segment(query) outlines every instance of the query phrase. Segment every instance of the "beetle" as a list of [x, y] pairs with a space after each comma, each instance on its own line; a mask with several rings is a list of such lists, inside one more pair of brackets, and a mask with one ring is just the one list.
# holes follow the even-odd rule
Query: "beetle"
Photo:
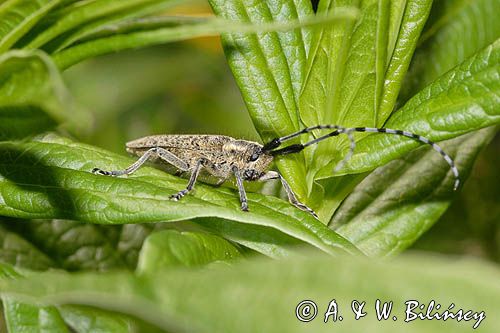
[[[352, 132], [360, 132], [383, 133], [404, 136], [428, 145], [441, 154], [450, 167], [455, 177], [454, 189], [458, 189], [460, 182], [459, 172], [452, 158], [438, 145], [425, 137], [410, 132], [385, 128], [358, 127], [352, 128], [346, 128], [336, 125], [319, 125], [309, 127], [282, 137], [276, 138], [263, 145], [256, 142], [237, 139], [228, 136], [218, 135], [156, 135], [143, 137], [126, 143], [126, 150], [130, 153], [140, 157], [137, 161], [124, 170], [107, 171], [97, 168], [92, 169], [93, 174], [112, 176], [130, 175], [149, 160], [166, 162], [182, 172], [188, 172], [190, 176], [187, 187], [172, 195], [170, 199], [179, 200], [192, 190], [202, 170], [219, 180], [218, 185], [234, 176], [238, 189], [242, 211], [248, 211], [247, 195], [244, 186], [244, 181], [265, 181], [279, 178], [291, 204], [300, 209], [308, 212], [317, 218], [316, 212], [298, 200], [296, 195], [282, 175], [275, 171], [268, 171], [275, 156], [296, 153], [307, 147], [329, 138], [342, 134], [346, 134], [350, 141], [350, 148], [344, 159], [338, 164], [334, 171], [340, 169], [351, 157], [355, 148], [355, 143]], [[327, 129], [334, 130], [327, 134], [316, 138], [303, 144], [292, 144], [281, 148], [283, 143], [299, 136], [313, 131]]]

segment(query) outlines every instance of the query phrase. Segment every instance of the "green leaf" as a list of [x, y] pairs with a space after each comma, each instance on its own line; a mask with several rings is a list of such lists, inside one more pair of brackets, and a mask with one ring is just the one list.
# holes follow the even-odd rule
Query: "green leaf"
[[[348, 22], [329, 28], [317, 29], [314, 34], [314, 38], [312, 50], [308, 60], [307, 76], [300, 99], [300, 107], [301, 117], [305, 124], [309, 126], [320, 124], [341, 124], [345, 127], [362, 123], [373, 124], [376, 118], [380, 95], [384, 80], [387, 45], [389, 13], [389, 1], [364, 0], [360, 2], [360, 16], [356, 22]], [[357, 5], [358, 1], [325, 1], [320, 4], [318, 12], [338, 11], [338, 6], [349, 4]], [[322, 152], [314, 155], [323, 155], [324, 151], [333, 152], [332, 144], [323, 146]]]
[[500, 37], [500, 21], [490, 14], [500, 5], [499, 0], [487, 0], [465, 1], [447, 0], [434, 3], [432, 12], [433, 20], [427, 29], [423, 34], [419, 42], [419, 46], [414, 56], [410, 70], [401, 91], [400, 99], [404, 101], [423, 88], [435, 79], [478, 51], [488, 46]]
[[68, 305], [59, 307], [47, 306], [38, 306], [13, 300], [9, 297], [3, 297], [4, 310], [8, 331], [12, 333], [20, 332], [47, 333], [59, 332], [63, 333], [70, 332], [84, 333], [91, 332], [137, 332], [140, 323], [128, 316], [112, 312], [94, 308], [82, 306], [72, 306]]
[[[361, 183], [335, 214], [330, 226], [360, 246], [367, 255], [394, 255], [410, 245], [424, 232], [434, 224], [455, 197], [451, 190], [450, 183], [445, 181], [449, 171], [448, 167], [435, 152], [427, 150], [416, 151], [377, 170]], [[492, 3], [488, 0], [474, 2], [466, 2], [446, 1], [437, 3], [433, 9], [430, 26], [424, 34], [425, 43], [422, 48], [418, 49], [408, 74], [402, 100], [456, 65], [475, 52], [488, 45], [492, 30], [500, 32], [500, 24], [492, 25], [478, 25], [477, 22], [489, 19]], [[465, 181], [477, 154], [489, 141], [496, 130], [489, 128], [442, 143], [446, 151], [454, 154], [456, 161], [460, 163], [461, 179]], [[468, 31], [475, 31], [469, 36]]]
[[179, 232], [175, 230], [166, 230], [151, 234], [146, 240], [140, 254], [137, 270], [141, 273], [151, 273], [163, 269], [167, 269], [177, 266], [184, 266], [188, 267], [205, 265], [212, 262], [221, 261], [229, 261], [241, 258], [241, 254], [236, 247], [226, 240], [220, 237], [211, 234], [195, 232]]
[[[320, 13], [334, 12], [344, 5], [359, 5], [361, 14], [356, 22], [345, 22], [330, 28], [317, 29], [313, 36], [313, 47], [308, 59], [307, 75], [300, 98], [300, 108], [301, 118], [307, 127], [319, 124], [338, 124], [345, 126], [373, 125], [377, 120], [377, 114], [385, 78], [388, 32], [390, 9], [388, 1], [364, 0], [366, 1], [322, 1], [318, 9]], [[310, 197], [308, 203], [318, 210], [320, 218], [324, 221], [329, 221], [330, 213], [343, 198], [349, 190], [339, 190], [339, 184], [314, 182], [317, 171], [350, 145], [346, 139], [341, 137], [334, 141], [322, 142], [316, 147], [307, 150], [307, 184]]]
[[44, 270], [50, 267], [54, 267], [55, 263], [45, 254], [19, 235], [6, 229], [6, 228], [0, 225], [0, 261], [8, 263], [20, 267], [28, 268], [34, 270]]
[[[432, 83], [407, 102], [398, 112], [394, 113], [386, 124], [387, 128], [401, 129], [422, 135], [435, 142], [459, 136], [468, 132], [500, 123], [500, 111], [498, 107], [498, 95], [500, 91], [499, 69], [500, 49], [500, 40], [497, 41], [461, 64]], [[364, 172], [386, 163], [403, 155], [420, 144], [413, 140], [393, 135], [384, 135], [376, 134], [367, 136], [358, 142], [355, 153], [352, 157], [338, 173], [343, 174]], [[319, 172], [318, 177], [330, 177], [335, 165], [341, 157], [330, 163]]]
[[87, 127], [88, 121], [87, 116], [77, 108], [71, 106], [71, 101], [58, 72], [51, 60], [47, 55], [39, 51], [19, 51], [15, 50], [4, 54], [0, 56], [0, 139], [4, 140], [9, 139], [22, 138], [26, 136], [42, 132], [55, 127], [62, 123], [69, 130], [73, 132], [80, 132]]
[[[403, 158], [395, 160], [376, 170], [363, 180], [343, 203], [337, 211], [331, 223], [332, 228], [358, 246], [367, 256], [392, 256], [397, 254], [408, 247], [435, 223], [448, 207], [454, 198], [448, 165], [441, 161], [441, 156], [432, 150], [427, 149], [415, 151]], [[490, 141], [496, 132], [496, 128], [489, 128], [453, 139], [444, 143], [443, 148], [454, 157], [457, 167], [462, 171], [462, 181], [466, 179], [480, 150]]]
[[[255, 260], [228, 267], [214, 267], [209, 270], [199, 270], [173, 269], [168, 272], [139, 276], [121, 272], [102, 274], [91, 273], [79, 274], [67, 274], [60, 272], [50, 272], [33, 275], [29, 278], [15, 281], [0, 281], [0, 288], [5, 295], [26, 301], [35, 301], [47, 304], [85, 304], [132, 314], [169, 331], [230, 332], [331, 332], [331, 325], [339, 325], [345, 331], [396, 332], [443, 332], [443, 327], [454, 332], [470, 332], [477, 320], [465, 321], [449, 320], [445, 322], [436, 320], [417, 320], [405, 322], [405, 301], [414, 300], [426, 305], [432, 300], [441, 305], [441, 314], [452, 302], [454, 306], [453, 312], [463, 309], [479, 313], [483, 310], [486, 317], [479, 324], [479, 330], [486, 332], [495, 332], [500, 322], [494, 311], [500, 306], [499, 267], [469, 260], [452, 261], [426, 256], [405, 256], [393, 262], [377, 262], [348, 257], [334, 258], [310, 254], [305, 258], [293, 258], [281, 261]], [[317, 317], [312, 322], [304, 323], [295, 318], [295, 307], [304, 299], [313, 300], [318, 306]], [[378, 321], [374, 309], [377, 298], [384, 302], [393, 301], [392, 313], [398, 320], [388, 322]], [[323, 316], [333, 298], [336, 302], [343, 320], [333, 323], [331, 315], [326, 325]], [[361, 320], [355, 320], [350, 308], [353, 299], [366, 303], [364, 310], [369, 314]]]
[[[7, 296], [2, 296], [2, 311], [5, 318], [5, 325], [9, 332], [53, 332], [68, 332], [65, 325], [55, 307], [49, 306], [35, 306], [30, 304], [19, 302]], [[0, 262], [0, 280], [5, 279], [15, 279], [23, 277], [26, 272], [5, 263], [3, 259]], [[23, 266], [24, 264], [21, 260], [14, 264]]]
[[187, 181], [150, 168], [142, 168], [130, 178], [117, 178], [94, 175], [90, 172], [94, 167], [110, 169], [123, 169], [131, 163], [130, 159], [123, 158], [87, 145], [77, 143], [51, 135], [28, 142], [0, 142], [0, 214], [20, 218], [61, 218], [77, 220], [89, 223], [114, 224], [179, 221], [200, 217], [218, 217], [252, 225], [258, 225], [273, 228], [330, 253], [346, 251], [356, 253], [356, 249], [310, 215], [277, 198], [250, 193], [249, 200], [250, 212], [241, 212], [238, 197], [234, 191], [226, 189], [216, 189], [210, 186], [199, 184], [194, 195], [189, 195], [179, 202], [169, 200], [169, 196], [186, 186]]
[[[224, 32], [252, 33], [281, 30], [290, 30], [306, 26], [330, 23], [351, 17], [356, 13], [347, 10], [337, 14], [324, 17], [311, 17], [301, 21], [271, 22], [258, 25], [218, 19], [208, 19], [184, 20], [184, 24], [177, 27], [172, 27], [172, 19], [168, 18], [163, 19], [163, 27], [161, 23], [161, 19], [155, 18], [144, 19], [139, 24], [134, 21], [128, 22], [121, 22], [118, 26], [124, 33], [88, 41], [63, 50], [54, 54], [54, 60], [60, 68], [66, 68], [76, 63], [91, 57], [121, 50], [142, 47], [204, 36], [218, 35]], [[147, 26], [154, 27], [149, 30], [128, 32], [131, 27]], [[100, 27], [103, 31], [116, 28], [111, 25]], [[149, 19], [152, 23], [148, 24]]]
[[[345, 22], [330, 28], [317, 29], [313, 36], [313, 47], [308, 59], [307, 77], [300, 98], [301, 118], [308, 127], [320, 124], [336, 124], [347, 127], [368, 126], [372, 127], [384, 122], [390, 114], [385, 111], [390, 103], [390, 112], [394, 108], [395, 100], [418, 38], [426, 20], [431, 1], [403, 1], [346, 0], [342, 1], [322, 1], [318, 9], [320, 13], [338, 10], [338, 6], [355, 5], [360, 6], [360, 16], [356, 22]], [[338, 156], [349, 149], [349, 142], [345, 136], [319, 143], [317, 147], [306, 150], [307, 172], [307, 182], [309, 198], [306, 202], [316, 209], [322, 221], [328, 222], [337, 207], [362, 177], [353, 177], [342, 179], [327, 179], [334, 176], [331, 167], [328, 174], [320, 172], [323, 168], [339, 161]], [[395, 94], [387, 100], [388, 93]]]
[[[40, 220], [24, 221], [14, 220], [6, 224], [14, 235], [17, 234], [20, 240], [30, 243], [49, 257], [56, 263], [57, 267], [72, 271], [75, 270], [106, 270], [126, 267], [122, 255], [118, 250], [118, 245], [109, 236], [106, 232], [111, 228], [117, 229], [120, 226], [103, 226], [84, 224], [75, 221], [61, 220]], [[33, 267], [24, 266], [33, 270]]]
[[[297, 29], [283, 32], [270, 32], [252, 35], [232, 34], [223, 34], [223, 41], [228, 62], [235, 76], [255, 125], [257, 129], [264, 139], [270, 139], [278, 135], [285, 135], [299, 128], [299, 123], [297, 105], [298, 97], [305, 72], [305, 62], [310, 43], [310, 35], [307, 30]], [[312, 14], [311, 4], [304, 1], [283, 1], [279, 3], [268, 1], [255, 1], [251, 4], [240, 1], [230, 2], [214, 0], [210, 2], [216, 13], [225, 19], [238, 20], [245, 22], [259, 23], [274, 21], [287, 21], [291, 19], [301, 19]]]
[[[59, 307], [47, 306], [41, 306], [19, 302], [7, 296], [2, 297], [3, 303], [3, 311], [5, 315], [6, 325], [9, 332], [45, 332], [49, 333], [56, 332], [70, 332], [69, 326], [72, 332], [135, 332], [134, 327], [137, 327], [138, 322], [125, 315], [88, 307], [80, 306], [63, 306]], [[27, 271], [22, 272], [17, 269], [5, 264], [0, 263], [0, 280], [6, 278], [15, 279], [20, 278], [25, 275]]]
[[[179, 3], [183, 3], [183, 1], [172, 1], [155, 1], [151, 2], [147, 1], [133, 7], [118, 11], [114, 11], [109, 15], [95, 19], [69, 31], [54, 39], [42, 48], [48, 51], [47, 52], [52, 53], [63, 49], [79, 41], [86, 40], [91, 36], [103, 30], [109, 29], [112, 26], [119, 26], [124, 23], [127, 24], [128, 20], [126, 19], [141, 17], [156, 13], [160, 13], [174, 6]], [[141, 21], [139, 18], [135, 20]]]
[[295, 252], [301, 243], [298, 239], [290, 236], [272, 228], [256, 225], [243, 225], [240, 223], [225, 219], [215, 218], [203, 218], [195, 220], [197, 224], [202, 226], [206, 229], [220, 235], [225, 238], [234, 242], [245, 246], [272, 258], [278, 259], [288, 257]]
[[78, 333], [97, 332], [109, 333], [118, 332], [143, 332], [137, 329], [139, 324], [138, 322], [132, 318], [123, 314], [113, 312], [85, 306], [78, 306], [65, 305], [56, 308], [65, 322], [71, 329], [73, 331]]
[[142, 8], [141, 5], [150, 4], [157, 4], [163, 2], [167, 2], [170, 0], [124, 0], [120, 1], [106, 0], [97, 0], [95, 1], [87, 1], [83, 3], [76, 3], [65, 7], [53, 13], [43, 21], [35, 29], [36, 34], [32, 34], [33, 38], [26, 38], [22, 43], [22, 48], [33, 49], [40, 48], [47, 43], [57, 37], [66, 32], [90, 22], [110, 15], [112, 17], [121, 11], [126, 11], [136, 7]]
[[61, 2], [60, 0], [40, 0], [36, 1], [30, 0], [11, 0], [0, 3], [0, 54], [6, 51], [48, 12]]
[[[395, 1], [391, 8], [391, 21], [390, 38], [392, 41], [397, 34], [397, 38], [393, 50], [388, 49], [389, 61], [385, 76], [385, 82], [376, 122], [376, 126], [382, 126], [395, 109], [396, 101], [404, 78], [406, 74], [422, 31], [427, 20], [433, 1], [431, 0], [408, 0], [406, 1]], [[398, 30], [399, 15], [404, 6], [404, 13]]]
[[[300, 91], [306, 77], [307, 56], [311, 45], [311, 34], [309, 29], [298, 29], [293, 31], [261, 33], [253, 35], [233, 34], [223, 34], [222, 39], [227, 59], [235, 77], [255, 126], [264, 142], [279, 136], [287, 135], [301, 128], [298, 107]], [[216, 14], [224, 18], [248, 22], [259, 23], [271, 21], [286, 21], [291, 18], [298, 19], [304, 19], [312, 13], [311, 2], [302, 0], [292, 1], [253, 1], [251, 7], [248, 2], [238, 1], [224, 1], [212, 0], [210, 2]], [[277, 166], [301, 199], [307, 197], [306, 176], [302, 154], [296, 154], [292, 157], [284, 158], [277, 158]], [[353, 21], [355, 12], [353, 8], [342, 8], [332, 14], [346, 19], [339, 22]], [[315, 16], [319, 18], [324, 16]]]
[[[176, 28], [178, 29], [187, 26], [195, 26], [213, 21], [212, 19], [203, 17], [175, 16], [160, 16], [158, 17], [152, 17], [128, 19], [123, 19], [117, 22], [109, 22], [105, 20], [105, 24], [97, 24], [96, 22], [97, 27], [90, 26], [86, 26], [80, 30], [64, 38], [60, 38], [57, 42], [62, 44], [50, 52], [55, 54], [73, 46], [78, 46], [79, 44], [92, 42], [93, 45], [102, 39], [121, 36], [121, 40], [124, 40], [123, 36], [131, 35], [133, 33], [147, 32]], [[130, 48], [130, 41], [125, 45], [119, 47], [126, 48]], [[166, 38], [165, 41], [158, 41], [153, 43], [170, 42]], [[134, 15], [139, 14], [134, 11]], [[109, 50], [104, 52], [110, 52]]]
[[[335, 11], [342, 5], [359, 3], [361, 15], [356, 23], [349, 22], [330, 28], [317, 29], [314, 35], [313, 51], [308, 58], [308, 74], [301, 97], [301, 117], [306, 125], [311, 126], [319, 124], [338, 124], [347, 128], [361, 125], [374, 127], [378, 124], [383, 124], [389, 115], [384, 109], [389, 107], [392, 112], [398, 91], [412, 55], [419, 35], [427, 17], [431, 1], [409, 1], [405, 7], [398, 1], [383, 1], [365, 0], [363, 1], [323, 1], [318, 9], [320, 12]], [[311, 189], [313, 178], [318, 170], [331, 160], [331, 156], [337, 155], [350, 145], [344, 137], [334, 142], [322, 142], [310, 158], [309, 167], [309, 189]], [[394, 97], [387, 99], [388, 94]]]
[[3, 301], [6, 324], [9, 332], [17, 332], [64, 333], [70, 333], [59, 313], [55, 307], [47, 306], [40, 306], [40, 307], [29, 304], [18, 302], [8, 297], [3, 297]]

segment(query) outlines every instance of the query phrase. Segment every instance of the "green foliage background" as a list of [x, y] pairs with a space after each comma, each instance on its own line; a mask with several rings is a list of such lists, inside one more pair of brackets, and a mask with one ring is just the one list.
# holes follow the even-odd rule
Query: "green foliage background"
[[[337, 326], [349, 331], [470, 331], [472, 323], [425, 321], [402, 323], [404, 300], [416, 299], [487, 312], [480, 330], [494, 332], [498, 326], [500, 238], [499, 118], [499, 22], [493, 14], [500, 4], [499, 0], [395, 1], [320, 1], [317, 19], [307, 1], [209, 1], [218, 18], [159, 16], [159, 13], [211, 11], [207, 4], [175, 7], [184, 1], [36, 1], [0, 1], [0, 272], [4, 322], [0, 330], [34, 332], [119, 332], [328, 331], [333, 328], [322, 322], [321, 314], [310, 324], [300, 324], [293, 315], [297, 302], [310, 297], [323, 307], [334, 297], [347, 314], [352, 299], [366, 300], [370, 304], [378, 298], [395, 301], [399, 322], [377, 322], [371, 310], [365, 321], [354, 321], [351, 316]], [[185, 180], [148, 167], [125, 179], [99, 177], [88, 173], [94, 167], [123, 168], [133, 161], [124, 155], [123, 142], [152, 133], [215, 133], [261, 141], [316, 123], [339, 123], [346, 126], [384, 126], [418, 132], [440, 143], [455, 159], [466, 184], [454, 194], [449, 169], [438, 154], [401, 137], [356, 135], [358, 146], [352, 160], [334, 177], [331, 172], [346, 152], [346, 138], [335, 139], [299, 155], [277, 160], [277, 165], [299, 196], [319, 213], [321, 222], [287, 204], [277, 184], [248, 185], [251, 213], [239, 212], [237, 194], [230, 183], [219, 189], [202, 184], [180, 203], [168, 201], [168, 196], [185, 186]], [[170, 44], [165, 43], [222, 33], [223, 50], [217, 38], [205, 38]], [[390, 261], [353, 258], [361, 253], [372, 258], [391, 257]], [[472, 257], [434, 257], [437, 253]], [[399, 254], [407, 249], [430, 253]], [[306, 24], [296, 20], [307, 16]]]

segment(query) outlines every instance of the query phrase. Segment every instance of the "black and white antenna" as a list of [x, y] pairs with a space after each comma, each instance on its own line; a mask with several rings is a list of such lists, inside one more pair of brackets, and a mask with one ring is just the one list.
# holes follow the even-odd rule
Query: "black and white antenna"
[[[353, 128], [346, 128], [336, 125], [315, 125], [317, 126], [308, 127], [294, 133], [278, 138], [272, 140], [263, 146], [262, 150], [272, 155], [284, 155], [298, 152], [311, 145], [313, 145], [328, 138], [345, 133], [348, 137], [350, 141], [350, 147], [348, 152], [344, 158], [336, 167], [334, 172], [342, 168], [347, 161], [351, 158], [355, 148], [355, 142], [352, 133], [357, 132], [383, 133], [404, 136], [429, 145], [441, 155], [449, 165], [455, 177], [454, 190], [457, 190], [460, 184], [459, 172], [453, 160], [440, 146], [428, 139], [417, 134], [401, 130], [397, 130], [386, 128], [357, 127]], [[334, 131], [302, 144], [295, 144], [281, 148], [279, 148], [283, 142], [287, 141], [312, 131], [321, 129], [334, 129]]]

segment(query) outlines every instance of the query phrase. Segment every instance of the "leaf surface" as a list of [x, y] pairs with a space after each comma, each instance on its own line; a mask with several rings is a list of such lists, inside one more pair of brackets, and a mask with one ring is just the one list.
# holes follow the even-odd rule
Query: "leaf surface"
[[[67, 305], [59, 307], [51, 306], [36, 305], [18, 301], [7, 296], [2, 296], [3, 311], [9, 332], [45, 332], [50, 333], [54, 332], [58, 333], [75, 332], [79, 333], [92, 332], [135, 332], [134, 328], [137, 327], [138, 322], [125, 315], [88, 307], [80, 306]], [[32, 272], [24, 270], [20, 270], [9, 265], [0, 262], [0, 279], [19, 279]]]
[[[302, 28], [291, 31], [259, 33], [254, 35], [233, 34], [223, 34], [222, 38], [226, 57], [241, 91], [255, 127], [264, 141], [289, 134], [302, 128], [299, 118], [299, 95], [306, 77], [307, 59], [311, 46], [311, 30]], [[294, 0], [277, 2], [273, 1], [231, 2], [214, 0], [210, 2], [216, 14], [227, 19], [240, 20], [246, 22], [259, 23], [273, 21], [285, 21], [291, 18], [302, 19], [312, 14], [311, 2], [300, 0]], [[307, 198], [306, 170], [302, 154], [295, 154], [289, 158], [277, 158], [277, 166], [300, 198]], [[340, 23], [354, 20], [354, 9], [342, 8], [336, 14], [348, 13]]]
[[0, 55], [0, 139], [4, 140], [21, 138], [53, 129], [61, 124], [67, 129], [75, 133], [83, 134], [88, 128], [89, 116], [72, 104], [71, 100], [58, 71], [49, 57], [41, 51], [29, 51], [15, 50]]
[[[386, 124], [385, 128], [401, 129], [421, 135], [435, 142], [456, 137], [472, 131], [500, 123], [499, 95], [500, 91], [499, 68], [500, 58], [500, 39], [493, 43], [449, 72], [445, 74], [421, 91], [406, 103], [402, 108], [392, 115]], [[338, 173], [340, 174], [364, 172], [386, 163], [403, 155], [420, 144], [414, 140], [394, 135], [373, 134], [358, 141], [354, 155]], [[320, 172], [318, 177], [329, 177], [335, 165], [340, 157], [323, 168]]]
[[181, 266], [192, 267], [205, 265], [212, 262], [223, 261], [229, 261], [241, 258], [241, 254], [235, 246], [223, 238], [212, 234], [196, 232], [179, 232], [175, 230], [166, 230], [151, 234], [146, 240], [142, 248], [137, 269], [141, 273], [153, 273], [159, 270], [166, 269], [177, 266]]
[[[462, 309], [479, 313], [483, 311], [486, 318], [479, 323], [479, 329], [488, 332], [494, 332], [499, 323], [498, 316], [492, 315], [499, 306], [500, 292], [498, 281], [500, 274], [498, 268], [485, 263], [466, 260], [451, 261], [440, 258], [424, 256], [405, 256], [390, 262], [376, 262], [350, 257], [328, 257], [310, 253], [305, 257], [279, 261], [255, 260], [230, 266], [215, 266], [210, 269], [193, 270], [175, 269], [150, 275], [134, 275], [129, 272], [69, 274], [61, 272], [50, 272], [32, 275], [28, 279], [0, 281], [0, 288], [3, 294], [18, 299], [59, 305], [68, 303], [90, 305], [135, 315], [168, 331], [231, 332], [331, 332], [331, 325], [338, 325], [347, 331], [400, 332], [442, 332], [443, 328], [457, 332], [469, 332], [478, 320], [460, 321], [416, 320], [405, 322], [406, 301], [415, 300], [426, 305], [433, 300], [445, 309], [453, 302], [455, 311]], [[304, 299], [313, 300], [317, 305], [317, 318], [307, 323], [300, 322], [295, 316], [296, 306]], [[378, 321], [374, 309], [377, 298], [384, 302], [393, 301], [392, 315], [396, 316], [397, 320]], [[369, 314], [361, 320], [355, 320], [351, 312], [353, 294], [360, 303], [366, 301], [364, 309]], [[329, 322], [325, 324], [324, 315], [334, 298], [343, 320], [334, 323], [331, 316], [327, 317]], [[273, 313], [273, 320], [268, 320], [269, 313]]]
[[[331, 223], [330, 227], [354, 243], [366, 254], [372, 256], [393, 256], [401, 252], [412, 244], [435, 223], [448, 207], [455, 196], [452, 186], [453, 180], [447, 164], [443, 162], [440, 155], [429, 149], [419, 149], [404, 157], [393, 161], [375, 170], [358, 185], [337, 211]], [[463, 180], [466, 179], [480, 150], [489, 142], [496, 132], [496, 128], [488, 128], [447, 141], [443, 144], [443, 148], [453, 156], [458, 167], [461, 171]]]
[[17, 1], [4, 1], [0, 5], [0, 54], [6, 51], [32, 27], [46, 14], [62, 1], [58, 0], [19, 0]]
[[130, 159], [125, 159], [90, 146], [72, 142], [52, 135], [48, 135], [38, 140], [27, 142], [0, 142], [0, 153], [2, 162], [0, 166], [0, 214], [21, 218], [56, 218], [71, 219], [89, 223], [114, 224], [178, 221], [201, 217], [217, 217], [254, 225], [269, 227], [278, 230], [330, 253], [341, 251], [357, 252], [354, 247], [323, 225], [309, 214], [298, 209], [286, 202], [276, 198], [249, 193], [249, 202], [250, 212], [241, 212], [238, 197], [233, 190], [215, 188], [199, 183], [194, 195], [188, 195], [179, 202], [169, 200], [169, 196], [186, 186], [186, 180], [171, 176], [162, 171], [144, 167], [127, 179], [93, 175], [90, 171], [95, 167], [110, 169], [123, 169], [131, 163]]
[[[395, 255], [413, 243], [418, 237], [435, 223], [458, 194], [451, 192], [451, 179], [448, 167], [436, 152], [425, 148], [421, 148], [376, 170], [361, 183], [344, 202], [335, 215], [330, 226], [360, 246], [367, 255], [382, 256]], [[459, 1], [446, 1], [435, 3], [429, 25], [423, 36], [423, 43], [417, 52], [411, 66], [400, 99], [405, 100], [424, 86], [482, 48], [487, 47], [494, 35], [500, 36], [500, 24], [495, 23], [484, 25], [477, 23], [490, 20], [489, 13], [494, 6], [491, 0], [483, 0], [475, 2]], [[488, 128], [441, 143], [446, 151], [452, 154], [460, 166], [462, 184], [466, 180], [478, 153], [491, 139], [497, 129]]]

